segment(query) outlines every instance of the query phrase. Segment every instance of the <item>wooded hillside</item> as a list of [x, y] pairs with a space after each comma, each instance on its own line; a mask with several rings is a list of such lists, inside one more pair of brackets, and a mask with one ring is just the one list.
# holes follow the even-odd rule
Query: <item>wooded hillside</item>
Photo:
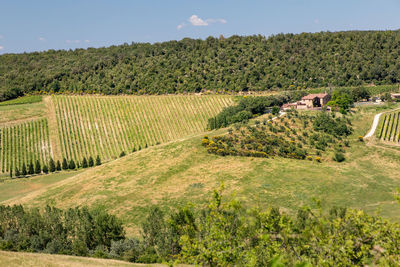
[[229, 38], [216, 38], [210, 37], [205, 40], [197, 40], [186, 38], [182, 40], [151, 44], [147, 43], [135, 43], [96, 49], [92, 48], [66, 51], [62, 50], [19, 54], [7, 54], [0, 56], [0, 100], [14, 97], [19, 94], [38, 91], [57, 92], [99, 92], [107, 94], [159, 94], [180, 92], [198, 92], [202, 90], [234, 91], [284, 89], [294, 89], [307, 87], [360, 85], [368, 83], [383, 84], [397, 83], [400, 79], [400, 31], [350, 31], [348, 32], [330, 32], [293, 34], [280, 34], [266, 38], [262, 36], [233, 36]]

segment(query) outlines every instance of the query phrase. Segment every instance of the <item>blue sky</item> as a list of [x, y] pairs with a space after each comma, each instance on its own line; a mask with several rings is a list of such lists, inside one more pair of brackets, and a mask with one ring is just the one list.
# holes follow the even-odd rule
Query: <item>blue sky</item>
[[278, 0], [274, 1], [240, 0], [67, 0], [0, 0], [0, 53], [17, 53], [55, 49], [68, 49], [107, 46], [135, 42], [155, 42], [171, 40], [179, 40], [185, 37], [200, 38], [223, 35], [227, 37], [235, 34], [240, 35], [260, 34], [266, 36], [279, 33], [292, 33], [349, 30], [383, 30], [400, 28], [400, 0]]

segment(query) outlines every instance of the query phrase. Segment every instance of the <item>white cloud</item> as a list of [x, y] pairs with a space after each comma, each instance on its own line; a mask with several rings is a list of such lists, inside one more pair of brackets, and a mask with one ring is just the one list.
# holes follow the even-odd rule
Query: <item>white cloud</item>
[[[220, 18], [215, 19], [213, 18], [204, 19], [204, 20], [198, 16], [194, 14], [188, 20], [189, 23], [194, 26], [209, 26], [210, 24], [219, 23], [225, 24], [228, 22], [224, 19]], [[188, 25], [187, 23], [183, 22], [177, 26], [178, 31], [187, 25]]]
[[66, 40], [66, 43], [75, 43], [76, 44], [82, 42], [79, 40]]
[[3, 50], [5, 48], [2, 46], [0, 46], [0, 50]]
[[193, 26], [208, 26], [209, 24], [205, 21], [200, 18], [196, 15], [192, 15], [188, 20]]
[[38, 40], [44, 42], [42, 41], [46, 41], [47, 40], [43, 37], [39, 37]]

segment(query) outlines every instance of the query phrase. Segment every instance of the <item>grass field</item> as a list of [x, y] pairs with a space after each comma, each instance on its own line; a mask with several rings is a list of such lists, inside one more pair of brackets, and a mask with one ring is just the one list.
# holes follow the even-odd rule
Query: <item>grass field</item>
[[191, 96], [111, 96], [107, 97], [97, 96], [56, 96], [52, 98], [55, 107], [57, 124], [62, 157], [69, 159], [80, 160], [84, 157], [100, 155], [103, 160], [116, 159], [123, 150], [127, 154], [133, 150], [181, 138], [185, 136], [205, 130], [208, 119], [216, 114], [224, 107], [232, 104], [232, 96]]
[[[209, 155], [201, 144], [201, 139], [204, 134], [195, 134], [187, 138], [152, 147], [91, 169], [46, 186], [45, 190], [36, 190], [19, 198], [4, 200], [4, 204], [22, 204], [33, 207], [42, 207], [49, 204], [64, 208], [80, 205], [102, 206], [122, 219], [127, 226], [128, 235], [138, 235], [138, 226], [143, 220], [149, 208], [155, 204], [160, 205], [165, 209], [171, 209], [179, 205], [184, 205], [190, 202], [196, 205], [204, 204], [210, 196], [210, 191], [223, 182], [226, 187], [226, 195], [234, 194], [246, 204], [256, 204], [262, 207], [271, 205], [280, 207], [289, 212], [294, 212], [300, 205], [313, 205], [313, 199], [320, 199], [325, 206], [342, 206], [363, 209], [370, 213], [379, 213], [384, 216], [396, 220], [400, 220], [400, 208], [394, 198], [395, 189], [400, 187], [400, 178], [398, 174], [398, 167], [400, 163], [400, 151], [386, 147], [382, 147], [358, 141], [358, 136], [362, 136], [369, 130], [374, 115], [385, 107], [361, 107], [353, 116], [353, 123], [355, 131], [350, 138], [350, 147], [346, 153], [346, 161], [341, 163], [306, 161], [281, 158], [270, 159]], [[225, 129], [207, 133], [211, 136], [224, 133]]]
[[115, 260], [93, 258], [72, 256], [35, 253], [12, 252], [0, 251], [0, 266], [6, 266], [10, 267], [19, 266], [45, 267], [68, 266], [76, 267], [91, 266], [95, 267], [100, 266], [104, 266], [117, 267], [121, 266], [142, 267], [148, 266], [151, 267], [160, 267], [166, 265], [158, 264], [135, 264], [127, 262]]
[[0, 106], [0, 127], [18, 124], [31, 120], [45, 117], [47, 113], [46, 107], [43, 102], [36, 102], [38, 103], [24, 104], [12, 105], [8, 105]]
[[14, 170], [17, 167], [20, 171], [23, 164], [27, 165], [31, 162], [35, 163], [38, 159], [41, 164], [46, 163], [46, 165], [48, 161], [52, 156], [52, 154], [49, 137], [48, 123], [47, 119], [38, 119], [25, 122], [11, 126], [0, 128], [0, 166], [2, 172], [9, 172], [10, 169]]

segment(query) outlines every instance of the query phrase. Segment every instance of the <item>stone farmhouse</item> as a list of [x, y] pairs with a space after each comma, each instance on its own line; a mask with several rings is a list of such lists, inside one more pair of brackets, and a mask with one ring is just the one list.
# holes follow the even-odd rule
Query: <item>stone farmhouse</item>
[[325, 93], [322, 93], [318, 94], [310, 94], [306, 96], [305, 96], [299, 101], [282, 105], [281, 109], [283, 110], [294, 109], [304, 110], [311, 109], [320, 109], [328, 103], [331, 97], [329, 94]]

